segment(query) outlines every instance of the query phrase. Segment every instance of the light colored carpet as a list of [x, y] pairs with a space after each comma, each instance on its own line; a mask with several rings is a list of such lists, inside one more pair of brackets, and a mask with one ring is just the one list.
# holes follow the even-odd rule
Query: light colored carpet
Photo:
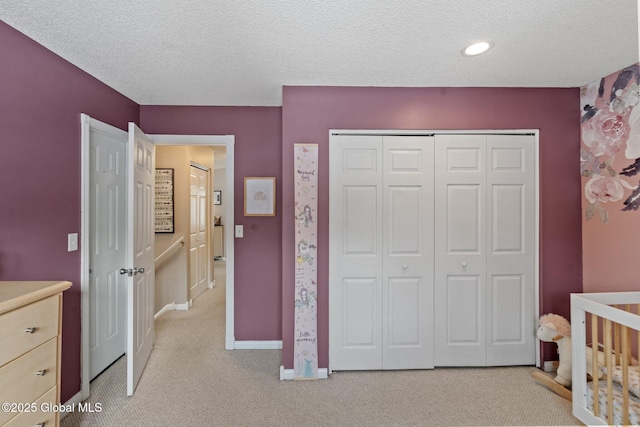
[[295, 382], [278, 380], [281, 355], [280, 350], [224, 350], [224, 285], [216, 278], [217, 287], [207, 291], [195, 301], [192, 310], [167, 312], [156, 321], [156, 345], [134, 396], [127, 399], [125, 381], [126, 359], [122, 358], [92, 382], [92, 395], [88, 401], [102, 404], [102, 413], [71, 413], [62, 422], [62, 427], [91, 426], [391, 426], [581, 425], [572, 415], [570, 403], [533, 380], [530, 367], [438, 369], [425, 371], [345, 372], [332, 374], [328, 380]]

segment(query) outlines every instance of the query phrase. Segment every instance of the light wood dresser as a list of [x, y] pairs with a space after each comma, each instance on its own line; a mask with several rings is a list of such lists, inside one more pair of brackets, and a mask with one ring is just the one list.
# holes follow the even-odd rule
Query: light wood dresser
[[71, 286], [70, 282], [54, 282], [0, 281], [0, 403], [3, 407], [0, 411], [0, 426], [37, 426], [50, 427], [59, 426], [60, 382], [62, 292]]

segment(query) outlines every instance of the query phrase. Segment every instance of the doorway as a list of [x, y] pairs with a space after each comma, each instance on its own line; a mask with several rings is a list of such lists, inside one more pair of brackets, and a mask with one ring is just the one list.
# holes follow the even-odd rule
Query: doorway
[[[92, 377], [90, 370], [90, 349], [91, 345], [90, 328], [91, 307], [90, 294], [90, 262], [91, 258], [89, 250], [91, 245], [89, 241], [91, 232], [90, 221], [90, 213], [91, 197], [93, 192], [90, 173], [91, 165], [91, 130], [95, 128], [114, 135], [116, 139], [121, 138], [126, 142], [126, 132], [93, 119], [87, 115], [81, 113], [81, 125], [82, 129], [81, 152], [82, 170], [81, 177], [81, 265], [81, 346], [82, 350], [81, 391], [70, 401], [81, 401], [87, 399], [90, 394], [90, 381]], [[225, 236], [227, 260], [225, 268], [226, 284], [226, 326], [225, 349], [233, 349], [235, 341], [234, 334], [234, 248], [233, 233], [234, 203], [234, 184], [233, 179], [229, 179], [226, 184], [226, 196], [228, 201], [225, 212], [229, 226]], [[218, 147], [226, 148], [227, 170], [229, 176], [233, 178], [234, 135], [148, 135], [156, 145], [190, 145]], [[124, 210], [122, 215], [126, 216], [126, 206], [122, 206]], [[123, 309], [122, 314], [126, 314]]]

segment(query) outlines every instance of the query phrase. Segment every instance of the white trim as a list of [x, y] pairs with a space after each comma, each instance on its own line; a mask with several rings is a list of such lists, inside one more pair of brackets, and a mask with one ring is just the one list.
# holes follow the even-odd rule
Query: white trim
[[226, 322], [225, 347], [228, 351], [234, 349], [235, 338], [234, 337], [234, 276], [234, 246], [235, 238], [233, 232], [235, 228], [234, 223], [234, 155], [235, 135], [165, 135], [157, 134], [155, 135], [148, 135], [156, 145], [175, 145], [224, 146], [226, 149], [226, 164], [227, 172], [226, 189], [225, 189], [228, 202], [225, 203], [225, 216], [226, 220], [225, 233], [225, 250], [227, 254], [233, 254], [227, 259], [226, 266]]
[[81, 129], [81, 222], [80, 245], [81, 269], [80, 273], [81, 291], [81, 382], [80, 401], [87, 399], [90, 395], [90, 365], [89, 358], [90, 352], [89, 347], [90, 343], [89, 330], [90, 319], [89, 314], [89, 286], [90, 282], [89, 275], [89, 240], [90, 232], [89, 228], [90, 200], [90, 134], [92, 130], [106, 134], [123, 140], [127, 145], [128, 141], [127, 132], [102, 122], [96, 120], [83, 113], [80, 115]]
[[60, 411], [59, 418], [60, 416], [60, 421], [70, 413], [65, 410], [67, 408], [75, 408], [80, 403], [87, 399], [83, 398], [83, 394], [81, 390], [73, 396], [66, 402], [64, 404]]
[[248, 340], [246, 341], [235, 341], [235, 349], [242, 350], [263, 350], [282, 349], [282, 340], [271, 340], [273, 341], [265, 340], [264, 341], [258, 340]]
[[191, 307], [191, 305], [187, 302], [183, 303], [174, 303], [173, 306], [173, 310], [178, 311], [186, 311], [190, 309]]
[[184, 311], [189, 310], [189, 305], [188, 303], [178, 304], [174, 302], [173, 302], [166, 305], [159, 311], [154, 315], [154, 320], [157, 319], [166, 312], [169, 311]]
[[[294, 378], [294, 369], [285, 369], [283, 365], [281, 365], [280, 368], [280, 380], [293, 380]], [[328, 379], [328, 368], [319, 368], [318, 371], [318, 379]]]
[[[534, 135], [534, 159], [535, 165], [534, 170], [535, 194], [534, 237], [534, 250], [535, 254], [534, 265], [534, 313], [536, 317], [536, 323], [533, 324], [537, 326], [537, 320], [540, 314], [540, 205], [540, 169], [539, 130], [531, 130]], [[536, 362], [536, 366], [540, 367], [542, 363], [541, 360], [541, 346], [536, 338], [535, 352]]]
[[519, 135], [526, 134], [539, 134], [539, 129], [498, 129], [476, 130], [406, 130], [399, 130], [387, 129], [383, 130], [361, 129], [329, 129], [329, 136], [336, 135], [383, 135], [387, 136], [391, 135], [414, 136], [428, 136], [438, 134], [454, 134], [458, 135], [479, 134], [498, 134], [502, 135], [507, 134], [515, 134]]

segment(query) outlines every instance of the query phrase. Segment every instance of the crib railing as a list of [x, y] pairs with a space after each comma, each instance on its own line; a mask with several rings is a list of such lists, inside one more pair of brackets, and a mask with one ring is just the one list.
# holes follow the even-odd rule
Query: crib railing
[[[603, 424], [605, 414], [609, 424], [614, 424], [613, 367], [619, 367], [622, 372], [622, 424], [629, 425], [629, 386], [628, 379], [629, 367], [638, 364], [637, 359], [640, 343], [640, 292], [629, 293], [607, 293], [571, 294], [573, 411], [576, 417], [586, 424]], [[591, 412], [588, 408], [587, 372], [592, 372], [593, 408]], [[600, 390], [606, 390], [606, 408], [601, 407], [599, 399]], [[587, 348], [588, 337], [591, 343], [591, 349]], [[598, 378], [600, 372], [604, 374], [602, 379]], [[588, 359], [591, 359], [589, 369], [587, 367]], [[631, 345], [636, 340], [636, 346]]]

